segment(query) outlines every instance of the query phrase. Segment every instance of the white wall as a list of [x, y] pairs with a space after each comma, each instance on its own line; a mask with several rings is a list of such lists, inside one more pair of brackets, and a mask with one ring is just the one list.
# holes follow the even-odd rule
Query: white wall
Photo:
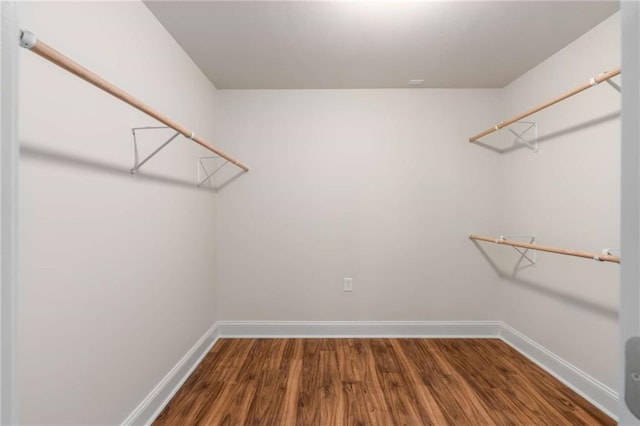
[[[620, 247], [620, 94], [604, 83], [531, 117], [539, 124], [539, 153], [520, 149], [501, 155], [499, 171], [501, 192], [498, 213], [501, 234], [536, 235], [538, 243], [599, 253], [603, 248]], [[502, 289], [503, 321], [612, 388], [616, 389], [619, 265], [538, 252], [536, 267], [523, 269], [512, 275], [518, 255], [514, 253], [498, 265], [507, 274]], [[506, 118], [566, 91], [602, 72], [620, 66], [620, 18], [616, 14], [508, 86], [504, 91]]]
[[[498, 201], [497, 154], [465, 142], [471, 133], [487, 124], [498, 101], [498, 90], [400, 90], [242, 91], [218, 90], [219, 137], [233, 145], [235, 153], [251, 166], [251, 172], [220, 193], [218, 218], [220, 318], [227, 320], [467, 320], [500, 319], [496, 275], [467, 238], [468, 232], [493, 232], [495, 206]], [[353, 277], [353, 293], [343, 293], [343, 277]]]
[[[196, 158], [208, 152], [181, 137], [144, 167], [148, 177], [131, 177], [131, 127], [158, 124], [142, 114], [24, 49], [21, 54], [20, 111], [20, 139], [22, 146], [20, 185], [20, 277], [18, 348], [18, 384], [23, 424], [116, 424], [122, 421], [216, 320], [215, 253], [215, 193], [195, 188]], [[213, 107], [216, 90], [141, 2], [77, 3], [20, 3], [20, 25], [65, 54], [210, 140], [214, 135]], [[163, 130], [141, 142], [148, 153], [171, 133]]]

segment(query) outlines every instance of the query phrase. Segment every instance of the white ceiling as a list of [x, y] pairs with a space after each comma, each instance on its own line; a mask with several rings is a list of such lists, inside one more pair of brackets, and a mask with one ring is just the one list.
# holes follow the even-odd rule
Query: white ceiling
[[605, 1], [350, 1], [146, 1], [148, 7], [214, 84], [219, 89], [281, 89], [402, 88], [412, 79], [424, 79], [423, 87], [459, 88], [490, 88], [503, 87], [617, 11], [619, 2]]

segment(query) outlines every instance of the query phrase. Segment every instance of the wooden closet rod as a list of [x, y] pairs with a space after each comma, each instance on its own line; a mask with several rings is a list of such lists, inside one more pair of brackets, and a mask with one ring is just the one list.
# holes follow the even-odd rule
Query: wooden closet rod
[[534, 244], [511, 241], [500, 238], [494, 238], [479, 236], [471, 234], [469, 238], [473, 240], [483, 241], [492, 243], [537, 250], [554, 253], [591, 259], [594, 260], [620, 263], [620, 257], [611, 255], [597, 254], [586, 252], [570, 250]]
[[619, 67], [615, 69], [604, 73], [577, 87], [572, 90], [549, 101], [539, 105], [510, 119], [497, 124], [493, 127], [486, 130], [469, 138], [469, 142], [473, 142], [485, 136], [510, 125], [546, 108], [562, 101], [568, 98], [600, 83], [618, 75], [621, 73], [621, 68]]
[[200, 145], [205, 148], [223, 158], [246, 172], [249, 170], [247, 166], [215, 147], [209, 144], [193, 132], [178, 124], [114, 85], [108, 82], [96, 74], [90, 71], [36, 38], [33, 33], [26, 31], [22, 31], [20, 39], [20, 45], [24, 47], [102, 90], [150, 116]]

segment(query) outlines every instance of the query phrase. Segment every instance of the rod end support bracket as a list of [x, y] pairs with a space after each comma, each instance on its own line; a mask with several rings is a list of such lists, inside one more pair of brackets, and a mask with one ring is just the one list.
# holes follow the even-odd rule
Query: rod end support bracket
[[31, 32], [26, 30], [23, 30], [22, 29], [19, 44], [20, 42], [20, 46], [29, 49], [33, 48], [36, 44], [37, 43], [37, 39], [35, 35]]

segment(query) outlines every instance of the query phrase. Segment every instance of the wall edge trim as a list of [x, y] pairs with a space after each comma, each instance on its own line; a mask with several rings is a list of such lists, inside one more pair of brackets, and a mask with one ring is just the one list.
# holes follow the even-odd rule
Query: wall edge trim
[[518, 331], [504, 322], [501, 325], [500, 337], [503, 341], [547, 372], [577, 393], [614, 420], [618, 420], [616, 415], [619, 397], [617, 392], [578, 368], [569, 362]]
[[220, 336], [245, 338], [258, 337], [313, 337], [317, 338], [328, 337], [467, 337], [499, 337], [500, 321], [218, 321]]
[[219, 338], [218, 324], [214, 323], [195, 344], [161, 380], [122, 423], [123, 426], [134, 425], [149, 425], [154, 421], [210, 350]]

